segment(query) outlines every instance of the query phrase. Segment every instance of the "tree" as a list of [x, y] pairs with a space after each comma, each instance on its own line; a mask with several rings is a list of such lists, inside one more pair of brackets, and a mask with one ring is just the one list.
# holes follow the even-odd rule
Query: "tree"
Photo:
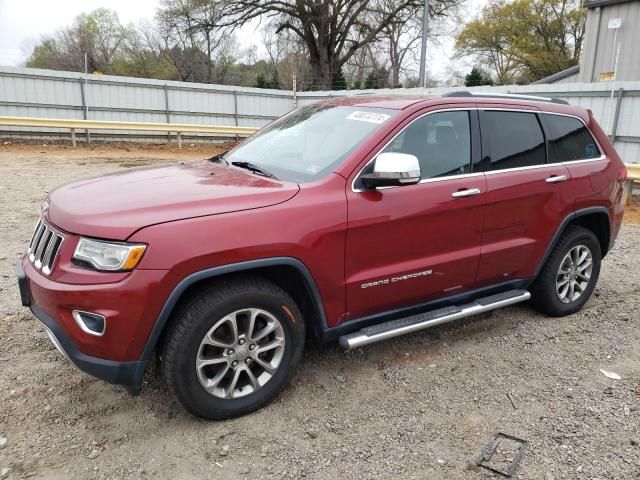
[[256, 78], [256, 80], [255, 87], [264, 89], [268, 89], [272, 87], [271, 86], [269, 82], [262, 73], [259, 73]]
[[[424, 0], [398, 0], [391, 2], [380, 0], [240, 0], [226, 3], [225, 15], [227, 19], [226, 25], [243, 24], [257, 17], [271, 17], [278, 23], [278, 32], [288, 30], [298, 37], [306, 45], [313, 74], [318, 83], [319, 88], [330, 89], [334, 76], [358, 50], [376, 41], [385, 27], [407, 9], [414, 9], [424, 5]], [[450, 6], [457, 5], [460, 0], [433, 0], [430, 5], [431, 15], [446, 15]], [[374, 15], [380, 20], [376, 22], [365, 21]]]
[[480, 68], [474, 66], [470, 72], [470, 73], [465, 76], [465, 86], [469, 87], [487, 85], [493, 85], [493, 82], [490, 77], [486, 75]]
[[132, 32], [120, 24], [117, 14], [112, 10], [101, 8], [87, 14], [82, 14], [76, 17], [71, 27], [61, 30], [53, 36], [43, 38], [26, 61], [27, 67], [80, 71], [84, 70], [85, 53], [87, 56], [88, 70], [92, 72], [96, 71], [110, 74], [113, 63], [122, 52], [122, 47], [126, 39]]
[[530, 82], [561, 71], [578, 63], [584, 36], [585, 13], [578, 0], [515, 0], [511, 2], [501, 0], [486, 7], [482, 10], [480, 17], [467, 24], [457, 38], [456, 45], [459, 52], [464, 55], [473, 55], [491, 67], [499, 84], [517, 82], [521, 83]]
[[343, 71], [341, 67], [336, 74], [334, 76], [332, 83], [332, 90], [346, 90], [347, 88], [347, 82]]
[[122, 48], [122, 52], [113, 63], [111, 73], [128, 76], [161, 79], [175, 79], [174, 69], [164, 53], [163, 41], [157, 30], [156, 25], [149, 22], [142, 22], [126, 36]]
[[[166, 44], [166, 54], [177, 70], [181, 79], [209, 83], [215, 82], [222, 83], [230, 67], [235, 61], [234, 40], [229, 28], [222, 26], [222, 11], [221, 2], [206, 0], [163, 0], [157, 14], [157, 18], [163, 31]], [[188, 59], [188, 66], [183, 60]], [[179, 57], [172, 58], [175, 53]]]
[[[419, 61], [418, 55], [422, 34], [422, 25], [423, 5], [411, 8], [407, 8], [397, 14], [395, 18], [383, 28], [380, 38], [372, 47], [373, 55], [378, 57], [378, 63], [383, 65], [390, 71], [390, 77], [387, 82], [391, 88], [397, 88], [402, 86], [400, 80], [401, 74], [407, 77], [414, 71], [407, 70], [407, 64], [417, 65]], [[456, 28], [459, 21], [459, 7], [463, 1], [454, 2], [438, 3], [431, 4], [428, 31], [428, 43], [438, 42], [439, 37], [445, 35], [450, 36], [450, 22]], [[383, 7], [382, 12], [390, 11], [396, 0], [380, 0]], [[380, 22], [379, 13], [371, 19], [375, 23]]]

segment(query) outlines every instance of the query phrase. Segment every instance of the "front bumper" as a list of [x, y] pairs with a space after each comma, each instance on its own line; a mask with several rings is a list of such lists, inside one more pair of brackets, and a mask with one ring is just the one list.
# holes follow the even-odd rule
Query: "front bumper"
[[[64, 288], [58, 285], [49, 285], [49, 280], [39, 277], [37, 272], [30, 272], [29, 276], [25, 272], [22, 260], [16, 262], [16, 271], [22, 304], [28, 307], [34, 315], [44, 326], [53, 344], [79, 369], [91, 375], [110, 383], [124, 386], [131, 394], [140, 392], [147, 359], [142, 359], [140, 354], [135, 356], [136, 360], [128, 360], [118, 361], [91, 355], [83, 352], [80, 348], [86, 351], [96, 347], [95, 342], [106, 341], [101, 337], [91, 337], [80, 331], [79, 327], [70, 323], [59, 313], [65, 306], [64, 302], [69, 301], [70, 292], [63, 295], [56, 288]], [[140, 319], [129, 318], [128, 325], [112, 325], [112, 329], [120, 336], [123, 327], [128, 327], [133, 335], [135, 325], [141, 324]], [[124, 344], [127, 337], [121, 337], [117, 343]], [[78, 290], [77, 295], [86, 296], [87, 292]], [[100, 292], [100, 286], [96, 286], [96, 291]], [[50, 312], [56, 312], [53, 316]]]

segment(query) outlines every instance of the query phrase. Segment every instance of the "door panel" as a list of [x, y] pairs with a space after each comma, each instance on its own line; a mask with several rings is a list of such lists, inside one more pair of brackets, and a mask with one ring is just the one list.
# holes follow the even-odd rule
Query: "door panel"
[[[482, 284], [489, 284], [532, 276], [549, 243], [560, 223], [572, 209], [573, 203], [569, 185], [571, 176], [567, 168], [561, 165], [555, 166], [550, 165], [524, 170], [487, 173], [487, 198], [481, 261], [479, 266], [478, 279]], [[548, 182], [554, 175], [557, 179], [564, 175], [568, 180], [559, 182]]]
[[[485, 177], [480, 174], [463, 178], [423, 183], [418, 185], [363, 192], [348, 192], [349, 219], [346, 246], [347, 317], [352, 318], [426, 301], [444, 295], [458, 293], [474, 288], [480, 253], [482, 224], [486, 187]], [[454, 198], [452, 194], [460, 190], [478, 188], [481, 193], [475, 196]]]

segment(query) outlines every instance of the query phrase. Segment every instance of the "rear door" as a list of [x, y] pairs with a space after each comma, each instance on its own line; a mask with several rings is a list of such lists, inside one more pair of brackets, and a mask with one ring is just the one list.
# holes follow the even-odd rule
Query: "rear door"
[[528, 278], [532, 276], [547, 247], [560, 223], [573, 208], [569, 171], [563, 164], [548, 163], [547, 144], [540, 112], [532, 110], [521, 110], [498, 108], [484, 108], [479, 111], [483, 153], [482, 163], [487, 182], [487, 199], [483, 232], [482, 251], [478, 274], [480, 284], [488, 285], [516, 279]]

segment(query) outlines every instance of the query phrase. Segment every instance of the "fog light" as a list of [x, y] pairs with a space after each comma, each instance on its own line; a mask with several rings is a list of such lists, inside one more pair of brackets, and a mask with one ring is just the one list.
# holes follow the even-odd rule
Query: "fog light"
[[96, 336], [101, 336], [104, 334], [106, 327], [106, 321], [105, 316], [94, 313], [76, 310], [73, 310], [72, 315], [78, 325], [85, 333]]

